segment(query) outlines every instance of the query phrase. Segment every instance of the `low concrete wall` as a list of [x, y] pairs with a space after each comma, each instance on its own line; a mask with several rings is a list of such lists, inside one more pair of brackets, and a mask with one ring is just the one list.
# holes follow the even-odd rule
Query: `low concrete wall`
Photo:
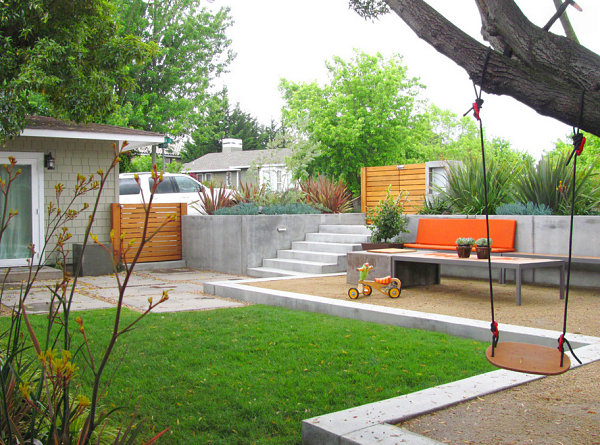
[[[320, 224], [364, 224], [364, 214], [335, 214], [331, 215], [259, 215], [237, 216], [209, 216], [189, 215], [183, 216], [183, 256], [188, 266], [220, 272], [244, 275], [249, 267], [261, 267], [263, 259], [276, 257], [277, 250], [291, 248], [291, 242], [304, 240], [306, 233], [317, 232]], [[517, 221], [515, 248], [520, 252], [568, 255], [570, 216], [505, 216], [493, 215], [489, 219], [513, 219]], [[574, 220], [573, 255], [600, 257], [600, 216], [576, 216]], [[572, 264], [571, 285], [586, 287], [600, 287], [600, 265]], [[403, 235], [404, 242], [414, 242], [417, 234], [418, 220], [422, 218], [484, 218], [484, 216], [444, 215], [408, 215], [408, 233]], [[555, 285], [559, 283], [555, 272], [550, 269], [524, 272], [524, 282]], [[445, 276], [488, 278], [485, 270], [466, 270], [456, 267], [442, 266], [441, 273]], [[514, 273], [508, 270], [507, 278], [514, 281]]]
[[[515, 244], [515, 251], [529, 253], [568, 255], [570, 216], [548, 216], [492, 215], [489, 219], [513, 219], [517, 221]], [[572, 254], [576, 256], [587, 256], [600, 257], [600, 216], [574, 216], [574, 224]], [[600, 287], [600, 265], [580, 264], [573, 264], [571, 270], [571, 284], [576, 286], [591, 287]], [[405, 234], [404, 241], [409, 242], [414, 242], [416, 238], [418, 220], [422, 218], [471, 218], [484, 219], [486, 216], [444, 215], [408, 215], [410, 233]], [[550, 270], [539, 270], [524, 272], [524, 281], [554, 285], [558, 284], [557, 274]], [[487, 278], [487, 271], [463, 270], [458, 267], [442, 266], [441, 274], [446, 276]], [[508, 279], [514, 279], [514, 273], [508, 271]]]
[[318, 232], [320, 224], [365, 224], [364, 214], [318, 214], [316, 215], [265, 215], [219, 216], [185, 215], [182, 219], [183, 256], [188, 266], [213, 271], [244, 275], [248, 268], [262, 266], [263, 259], [276, 257], [277, 250], [290, 249], [293, 241], [304, 241], [306, 233]]

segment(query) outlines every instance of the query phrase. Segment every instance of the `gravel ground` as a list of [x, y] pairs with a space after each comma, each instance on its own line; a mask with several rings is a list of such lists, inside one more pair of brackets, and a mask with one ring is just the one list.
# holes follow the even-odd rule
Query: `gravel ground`
[[[402, 427], [444, 443], [455, 444], [600, 444], [600, 361], [568, 371], [563, 375], [549, 377], [467, 402], [404, 422]], [[403, 289], [400, 298], [392, 299], [374, 290], [372, 296], [359, 298], [356, 303], [367, 303], [482, 320], [490, 320], [489, 284], [485, 281], [465, 280], [444, 278], [440, 285]], [[564, 300], [558, 299], [558, 288], [524, 285], [522, 291], [522, 306], [515, 306], [514, 284], [494, 284], [495, 317], [502, 333], [502, 323], [562, 331]], [[600, 290], [571, 288], [569, 295], [567, 332], [600, 337]], [[347, 290], [352, 286], [346, 283], [345, 276], [283, 280], [255, 283], [256, 286], [347, 300]]]

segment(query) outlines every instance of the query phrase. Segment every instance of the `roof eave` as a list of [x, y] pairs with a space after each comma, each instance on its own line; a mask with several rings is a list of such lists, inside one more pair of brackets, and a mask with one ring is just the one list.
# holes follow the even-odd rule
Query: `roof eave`
[[124, 151], [126, 151], [141, 147], [152, 145], [157, 145], [164, 142], [164, 136], [138, 135], [115, 133], [106, 133], [86, 131], [72, 131], [44, 129], [36, 129], [26, 128], [22, 131], [21, 136], [35, 137], [52, 138], [78, 139], [91, 140], [101, 140], [117, 142], [127, 141], [128, 143]]

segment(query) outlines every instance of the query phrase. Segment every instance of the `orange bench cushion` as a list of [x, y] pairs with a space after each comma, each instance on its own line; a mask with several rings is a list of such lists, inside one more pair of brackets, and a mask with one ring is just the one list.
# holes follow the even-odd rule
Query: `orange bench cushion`
[[[415, 248], [439, 250], [455, 250], [456, 246], [456, 239], [460, 237], [484, 238], [487, 236], [485, 219], [441, 219], [421, 218], [418, 223], [417, 235], [415, 243], [405, 243], [405, 247], [410, 248]], [[514, 245], [516, 229], [516, 220], [489, 219], [490, 231], [490, 237], [492, 240], [492, 252], [510, 252], [515, 250]]]

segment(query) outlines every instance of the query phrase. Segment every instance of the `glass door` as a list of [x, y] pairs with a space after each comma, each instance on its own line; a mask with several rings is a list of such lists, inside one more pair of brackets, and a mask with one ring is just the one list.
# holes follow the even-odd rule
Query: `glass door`
[[[5, 207], [5, 200], [8, 200], [5, 216], [8, 220], [9, 211], [18, 212], [10, 221], [0, 240], [0, 266], [7, 267], [26, 266], [31, 256], [30, 245], [34, 244], [36, 252], [42, 249], [43, 207], [43, 153], [10, 153], [17, 161], [17, 168], [21, 170], [21, 174], [12, 182], [7, 199], [4, 194], [0, 192], [0, 223]], [[8, 174], [4, 165], [9, 165], [8, 153], [0, 155], [0, 178], [7, 188], [8, 185]], [[34, 262], [39, 261], [39, 254], [35, 254]]]

